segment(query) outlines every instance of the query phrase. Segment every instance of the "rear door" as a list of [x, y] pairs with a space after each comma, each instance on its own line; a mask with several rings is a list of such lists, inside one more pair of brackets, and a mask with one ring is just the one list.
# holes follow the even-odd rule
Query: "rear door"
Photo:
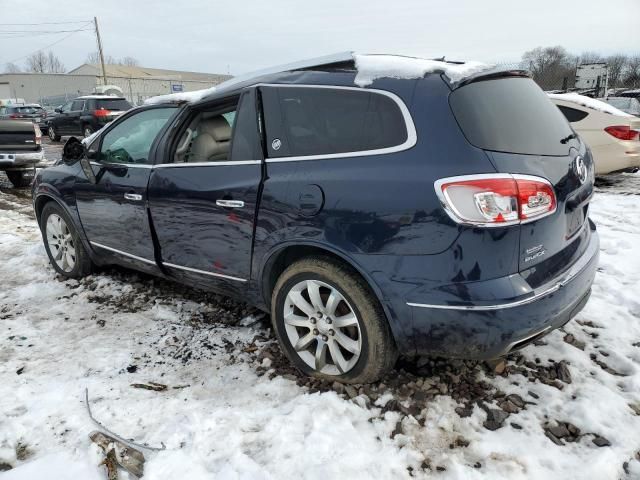
[[[242, 292], [251, 274], [250, 270], [254, 225], [262, 175], [262, 153], [259, 139], [255, 89], [249, 89], [239, 98], [223, 99], [194, 114], [202, 115], [203, 119], [196, 125], [192, 136], [187, 134], [187, 125], [183, 126], [174, 145], [168, 149], [166, 163], [154, 165], [148, 191], [151, 214], [160, 247], [163, 266], [170, 270], [172, 274], [193, 283], [199, 283], [232, 293]], [[211, 124], [219, 138], [230, 138], [230, 145], [226, 154], [212, 142], [211, 156], [206, 151], [207, 129], [204, 124]], [[195, 156], [186, 154], [187, 162], [175, 163], [177, 150], [190, 150], [189, 144], [206, 147]]]
[[66, 135], [70, 132], [71, 118], [71, 109], [73, 102], [68, 102], [61, 107], [61, 112], [57, 114], [54, 118], [52, 122], [58, 134]]
[[[460, 87], [450, 95], [450, 105], [464, 134], [472, 144], [485, 150], [498, 172], [542, 177], [552, 184], [557, 200], [557, 209], [554, 214], [520, 226], [520, 257], [519, 264], [521, 272], [543, 263], [551, 270], [561, 269], [582, 253], [587, 244], [589, 229], [585, 228], [587, 223], [588, 204], [593, 191], [593, 161], [587, 148], [575, 134], [563, 115], [547, 96], [531, 79], [522, 76], [482, 80]], [[541, 279], [548, 278], [543, 267], [536, 273]]]
[[71, 110], [68, 114], [66, 118], [66, 124], [68, 129], [68, 133], [72, 135], [82, 135], [81, 115], [84, 109], [85, 104], [85, 100], [76, 99], [72, 102], [71, 106]]

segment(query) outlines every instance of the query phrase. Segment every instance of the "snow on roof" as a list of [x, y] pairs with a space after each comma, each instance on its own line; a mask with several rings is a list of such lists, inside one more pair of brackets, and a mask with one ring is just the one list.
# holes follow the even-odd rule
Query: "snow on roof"
[[278, 66], [237, 76], [208, 89], [170, 94], [153, 97], [145, 100], [145, 104], [152, 104], [183, 101], [190, 102], [196, 102], [213, 92], [229, 88], [251, 79], [270, 74], [292, 71], [343, 62], [354, 61], [357, 72], [354, 83], [362, 88], [369, 85], [376, 79], [386, 77], [404, 79], [410, 79], [421, 78], [428, 73], [437, 72], [443, 73], [453, 82], [458, 82], [476, 73], [494, 68], [491, 65], [473, 61], [462, 63], [458, 63], [387, 54], [360, 54], [352, 52], [343, 52], [336, 54], [320, 57]]
[[354, 54], [357, 72], [355, 80], [356, 85], [363, 87], [369, 85], [376, 79], [385, 77], [407, 79], [421, 78], [428, 73], [442, 72], [453, 82], [458, 82], [476, 73], [491, 69], [491, 65], [473, 61], [462, 63], [453, 63], [442, 61], [394, 55], [370, 54]]
[[144, 103], [149, 105], [152, 104], [179, 102], [186, 102], [190, 103], [197, 102], [205, 96], [216, 91], [216, 87], [209, 87], [211, 88], [185, 92], [180, 92], [169, 94], [156, 96], [146, 99]]
[[633, 115], [628, 114], [623, 111], [616, 108], [609, 104], [602, 101], [574, 93], [554, 94], [549, 93], [548, 96], [552, 99], [561, 100], [575, 103], [582, 106], [608, 114], [627, 117], [631, 117]]

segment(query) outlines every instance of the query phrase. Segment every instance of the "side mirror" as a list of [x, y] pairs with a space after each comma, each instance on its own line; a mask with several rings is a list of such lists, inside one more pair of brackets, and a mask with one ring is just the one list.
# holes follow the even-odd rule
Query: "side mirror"
[[57, 113], [62, 113], [62, 108], [58, 107], [53, 110]]
[[79, 160], [86, 156], [86, 149], [84, 145], [75, 137], [70, 137], [64, 145], [62, 154], [62, 158], [65, 163], [74, 163]]

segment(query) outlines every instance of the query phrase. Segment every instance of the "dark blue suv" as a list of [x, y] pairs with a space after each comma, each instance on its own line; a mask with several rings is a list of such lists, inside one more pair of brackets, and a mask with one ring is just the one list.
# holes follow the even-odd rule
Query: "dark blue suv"
[[353, 383], [365, 383], [379, 378], [394, 365], [398, 353], [482, 359], [497, 358], [525, 345], [569, 321], [587, 303], [598, 260], [598, 235], [587, 214], [593, 190], [593, 164], [590, 152], [556, 108], [525, 72], [484, 70], [461, 77], [446, 72], [461, 65], [442, 62], [430, 71], [386, 73], [362, 83], [356, 61], [349, 55], [225, 82], [196, 101], [163, 101], [130, 110], [91, 138], [84, 147], [75, 141], [67, 142], [63, 162], [38, 174], [34, 184], [34, 206], [53, 269], [67, 278], [87, 275], [94, 265], [118, 264], [241, 299], [271, 313], [274, 330], [288, 359], [306, 374]]

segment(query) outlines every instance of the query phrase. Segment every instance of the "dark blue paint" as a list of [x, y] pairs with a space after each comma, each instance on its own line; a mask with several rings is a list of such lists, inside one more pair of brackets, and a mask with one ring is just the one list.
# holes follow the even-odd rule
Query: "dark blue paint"
[[[555, 328], [569, 320], [586, 302], [597, 264], [597, 253], [574, 281], [553, 294], [524, 306], [486, 312], [474, 312], [411, 307], [406, 302], [441, 305], [487, 305], [521, 300], [551, 284], [599, 240], [593, 225], [568, 239], [571, 221], [584, 221], [591, 185], [578, 186], [568, 167], [571, 159], [578, 153], [591, 165], [591, 155], [581, 141], [573, 141], [574, 150], [566, 157], [540, 157], [488, 152], [475, 147], [465, 139], [448, 105], [450, 86], [436, 74], [417, 81], [380, 79], [371, 87], [394, 92], [409, 106], [418, 134], [417, 146], [403, 152], [350, 158], [223, 166], [190, 166], [109, 173], [97, 187], [88, 183], [78, 165], [62, 165], [40, 172], [33, 187], [37, 206], [45, 194], [63, 204], [80, 231], [94, 261], [119, 263], [239, 298], [267, 310], [272, 292], [265, 290], [272, 260], [287, 247], [304, 245], [323, 249], [343, 259], [361, 273], [381, 302], [401, 352], [464, 357], [487, 358], [502, 354], [510, 344], [547, 326]], [[433, 181], [449, 176], [498, 172], [520, 173], [545, 177], [553, 183], [560, 201], [556, 214], [528, 225], [488, 229], [459, 226], [447, 216], [434, 193]], [[305, 71], [271, 75], [207, 97], [200, 105], [214, 105], [217, 98], [239, 94], [259, 83], [308, 84], [353, 86], [353, 72], [332, 73]], [[191, 107], [184, 107], [158, 137], [152, 150], [156, 164], [163, 163], [181, 123]], [[160, 263], [154, 267], [88, 247], [87, 238]], [[208, 272], [248, 279], [245, 283], [165, 267], [163, 261]], [[525, 249], [542, 242], [550, 253], [532, 262], [524, 262]], [[218, 198], [244, 200], [246, 208], [231, 210], [215, 205]], [[146, 201], [133, 207], [122, 198], [127, 189], [140, 193]]]

